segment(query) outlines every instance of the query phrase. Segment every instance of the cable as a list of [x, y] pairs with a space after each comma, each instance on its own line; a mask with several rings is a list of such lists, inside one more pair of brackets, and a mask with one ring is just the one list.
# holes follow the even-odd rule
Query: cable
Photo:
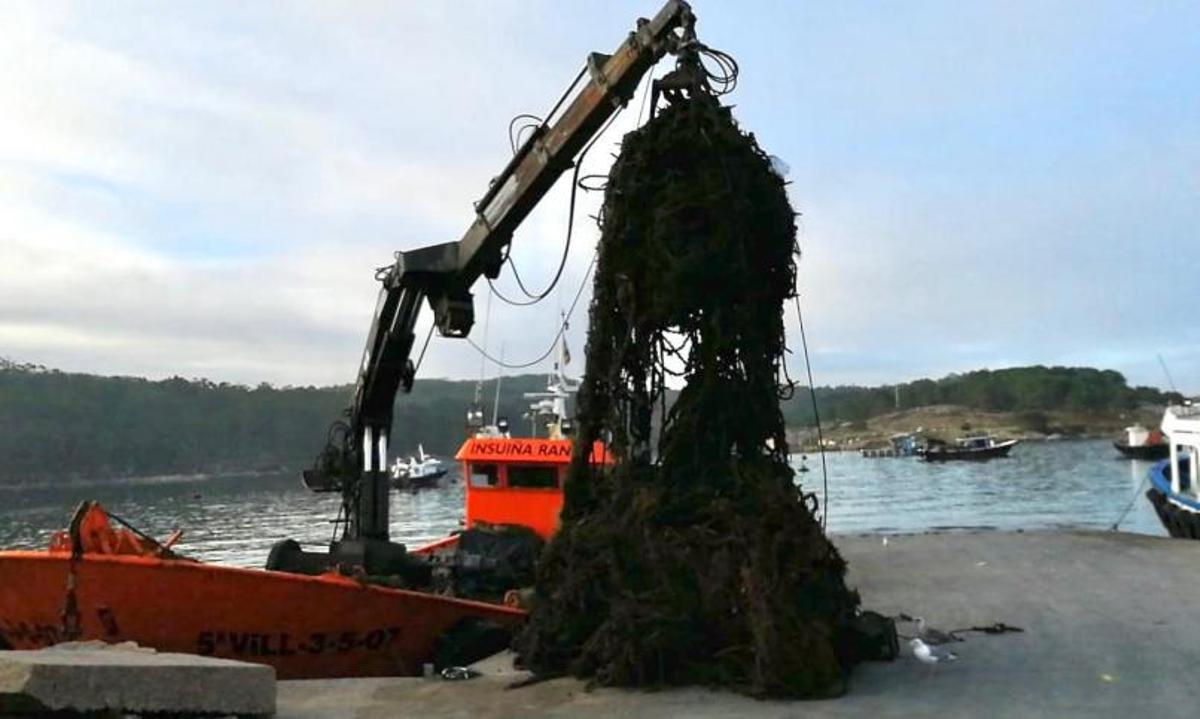
[[579, 71], [576, 76], [546, 116], [546, 121], [553, 117], [579, 82], [584, 76], [587, 71], [586, 64]]
[[430, 343], [436, 323], [431, 323], [429, 330], [426, 337], [417, 361], [414, 367], [414, 375], [420, 367], [422, 363], [427, 349]]
[[[536, 128], [544, 125], [554, 116], [585, 74], [587, 69], [586, 65], [582, 67], [544, 119], [528, 113], [522, 113], [514, 116], [510, 122], [509, 129], [510, 147], [511, 145], [514, 156], [520, 146], [519, 140], [522, 132], [531, 127]], [[523, 119], [527, 119], [535, 121], [519, 128], [514, 136], [513, 128], [517, 121]]]
[[799, 297], [798, 293], [793, 296], [796, 308], [808, 381], [810, 397], [816, 425], [822, 467], [823, 481], [822, 518], [821, 524], [824, 529], [827, 525], [828, 495], [828, 475], [823, 435], [816, 398], [810, 360]]
[[466, 338], [469, 345], [487, 359], [506, 369], [524, 369], [538, 364], [547, 358], [554, 350], [559, 340], [565, 331], [581, 296], [597, 260], [598, 253], [594, 253], [570, 306], [552, 340], [548, 349], [538, 357], [528, 362], [516, 363], [509, 363], [494, 357], [468, 337]]
[[527, 362], [519, 363], [508, 363], [500, 359], [494, 357], [468, 337], [466, 338], [469, 345], [486, 358], [501, 367], [507, 369], [524, 369], [537, 365], [546, 359], [553, 351], [564, 328], [560, 327], [559, 331], [555, 334], [554, 341], [549, 348], [542, 354], [536, 358]]
[[731, 55], [699, 43], [698, 52], [701, 58], [710, 58], [717, 66], [718, 71], [714, 72], [701, 60], [700, 64], [703, 69], [713, 91], [718, 96], [733, 92], [737, 85], [739, 70], [738, 64]]
[[558, 268], [548, 287], [540, 293], [531, 293], [525, 285], [510, 255], [511, 244], [502, 262], [510, 266], [514, 277], [520, 289], [530, 300], [514, 300], [501, 293], [489, 277], [488, 281], [489, 285], [498, 298], [508, 304], [515, 306], [528, 306], [542, 302], [554, 289], [560, 280], [568, 259], [573, 236], [575, 210], [581, 169], [584, 160], [590, 150], [604, 135], [624, 109], [623, 107], [617, 109], [601, 129], [583, 149], [574, 164], [569, 205], [567, 233], [562, 255]]
[[592, 173], [581, 177], [578, 181], [578, 187], [586, 192], [603, 191], [607, 188], [608, 174]]
[[[519, 142], [521, 133], [530, 128], [536, 128], [544, 124], [544, 120], [534, 115], [527, 113], [522, 113], [513, 117], [510, 121], [508, 131], [512, 153], [516, 156], [519, 147], [523, 144]], [[514, 126], [518, 121], [524, 119], [533, 120], [533, 122], [524, 124], [514, 132]]]
[[[519, 151], [521, 134], [532, 127], [535, 132], [540, 127], [544, 127], [557, 112], [586, 73], [586, 67], [582, 67], [544, 119], [529, 113], [521, 113], [510, 119], [509, 130], [510, 146], [514, 155]], [[579, 157], [574, 177], [566, 247], [564, 249], [564, 255], [554, 279], [546, 291], [529, 302], [514, 301], [507, 298], [496, 289], [492, 280], [488, 278], [489, 285], [494, 293], [503, 301], [516, 306], [526, 306], [538, 303], [553, 290], [559, 279], [564, 268], [569, 250], [571, 236], [570, 231], [573, 220], [575, 191], [573, 186], [578, 179], [578, 165], [599, 136], [598, 134], [585, 148]], [[513, 272], [521, 289], [528, 297], [534, 297], [524, 286], [513, 263]], [[514, 136], [514, 127], [517, 122], [523, 119], [535, 121], [521, 126]], [[623, 108], [619, 108], [610, 120], [599, 133], [602, 134]], [[508, 252], [506, 252], [503, 262], [509, 262]]]
[[[519, 288], [529, 300], [515, 300], [506, 296], [496, 288], [494, 281], [489, 278], [488, 283], [493, 293], [502, 301], [513, 306], [529, 306], [539, 303], [554, 290], [565, 268], [572, 240], [577, 192], [580, 187], [586, 191], [601, 190], [604, 186], [593, 186], [587, 183], [602, 175], [591, 174], [580, 178], [580, 172], [585, 158], [590, 150], [608, 130], [626, 107], [620, 106], [596, 135], [581, 151], [575, 163], [572, 177], [566, 240], [559, 266], [549, 286], [542, 293], [533, 293], [529, 291], [520, 275], [517, 267], [510, 257], [511, 245], [507, 248], [503, 262], [509, 265]], [[521, 132], [534, 125], [526, 125], [519, 128], [514, 139], [513, 128], [519, 119], [531, 119], [543, 124], [547, 121], [525, 112], [516, 116], [510, 122], [509, 129], [510, 141], [514, 154], [518, 151]], [[648, 98], [652, 91], [654, 68], [650, 70], [644, 84], [637, 123], [640, 127]], [[583, 75], [582, 70], [548, 115], [547, 119], [554, 114]], [[733, 73], [736, 77], [736, 62]]]
[[539, 302], [549, 295], [557, 285], [567, 263], [573, 235], [574, 219], [579, 175], [583, 160], [591, 146], [590, 144], [584, 149], [575, 165], [572, 176], [568, 215], [568, 225], [561, 259], [557, 270], [552, 280], [543, 292], [535, 294], [530, 292], [524, 283], [515, 264], [511, 259], [510, 253], [505, 255], [519, 289], [535, 303]]
[[[607, 185], [608, 173], [590, 173], [579, 178], [576, 183], [579, 188], [586, 192], [604, 191]], [[637, 120], [636, 127], [640, 128], [648, 99], [652, 93], [653, 77], [656, 66], [654, 66], [648, 75], [642, 94], [642, 99]]]

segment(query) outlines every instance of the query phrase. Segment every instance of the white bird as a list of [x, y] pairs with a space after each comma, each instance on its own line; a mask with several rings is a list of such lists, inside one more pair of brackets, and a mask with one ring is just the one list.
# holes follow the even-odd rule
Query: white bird
[[917, 636], [930, 645], [938, 645], [953, 642], [960, 642], [965, 640], [951, 632], [946, 632], [928, 625], [923, 617], [916, 617], [914, 620], [917, 626]]
[[931, 667], [930, 672], [938, 664], [944, 661], [953, 661], [957, 659], [957, 655], [951, 652], [944, 650], [935, 650], [924, 642], [919, 638], [912, 638], [909, 643], [915, 658], [922, 663]]

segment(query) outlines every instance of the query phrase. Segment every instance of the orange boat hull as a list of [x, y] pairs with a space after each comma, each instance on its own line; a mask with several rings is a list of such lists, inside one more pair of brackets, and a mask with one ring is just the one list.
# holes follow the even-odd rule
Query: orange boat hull
[[[273, 665], [280, 679], [415, 675], [431, 660], [438, 637], [467, 617], [483, 618], [511, 628], [525, 619], [525, 612], [509, 607], [371, 585], [332, 573], [315, 577], [143, 556], [86, 554], [77, 562], [75, 587], [82, 640], [130, 641], [162, 651], [193, 653]], [[69, 552], [1, 551], [0, 556], [0, 643], [15, 649], [41, 648], [59, 642], [70, 561]]]

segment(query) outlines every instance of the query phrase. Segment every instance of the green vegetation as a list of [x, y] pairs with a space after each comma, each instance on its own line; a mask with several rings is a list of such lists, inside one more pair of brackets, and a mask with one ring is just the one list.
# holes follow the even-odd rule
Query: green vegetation
[[[1180, 396], [1150, 387], [1130, 387], [1119, 372], [1090, 368], [1035, 366], [952, 374], [937, 380], [924, 379], [904, 384], [875, 387], [845, 386], [816, 388], [815, 395], [823, 423], [863, 423], [870, 418], [904, 409], [943, 405], [952, 405], [990, 412], [1018, 412], [1027, 425], [1045, 424], [1045, 411], [1091, 412], [1131, 410], [1147, 404], [1161, 405]], [[814, 426], [811, 401], [806, 388], [798, 388], [795, 396], [783, 405], [788, 426]]]
[[[175, 378], [160, 381], [66, 373], [30, 365], [0, 364], [0, 482], [86, 478], [303, 467], [321, 448], [327, 428], [349, 401], [350, 387], [254, 387]], [[1046, 432], [1048, 412], [1068, 412], [1081, 417], [1130, 410], [1145, 404], [1163, 404], [1175, 395], [1147, 387], [1129, 387], [1120, 373], [1084, 368], [1050, 368], [1040, 366], [990, 371], [986, 370], [899, 385], [902, 409], [933, 405], [956, 405], [984, 412], [1012, 412], [1023, 429]], [[397, 400], [393, 448], [407, 454], [421, 442], [428, 452], [452, 456], [462, 438], [464, 413], [474, 396], [474, 381], [418, 380], [413, 393]], [[895, 412], [895, 387], [840, 387], [816, 389], [822, 421], [829, 426], [845, 422], [859, 428], [871, 418]], [[522, 393], [545, 388], [543, 375], [525, 375], [503, 379], [499, 413], [510, 418], [515, 430], [526, 431]], [[794, 397], [783, 405], [789, 427], [812, 426], [809, 393], [799, 387]], [[485, 384], [483, 404], [490, 409], [494, 382]]]
[[[256, 388], [175, 377], [163, 381], [66, 373], [37, 366], [0, 363], [0, 482], [116, 477], [162, 474], [301, 468], [322, 448], [327, 429], [350, 401], [351, 387], [274, 387], [262, 383]], [[430, 379], [417, 381], [412, 394], [397, 399], [392, 446], [399, 452], [412, 452], [420, 442], [429, 453], [452, 455], [463, 437], [465, 412], [474, 396], [474, 382]], [[509, 417], [515, 429], [523, 425], [522, 415], [528, 404], [520, 394], [545, 388], [545, 378], [537, 374], [505, 378], [501, 386], [500, 415]], [[495, 383], [485, 385], [484, 405], [490, 409]]]

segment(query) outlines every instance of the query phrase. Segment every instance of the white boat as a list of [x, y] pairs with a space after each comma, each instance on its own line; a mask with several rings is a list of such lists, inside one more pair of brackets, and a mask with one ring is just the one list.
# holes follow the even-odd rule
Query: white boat
[[1181, 405], [1168, 406], [1160, 426], [1167, 437], [1170, 452], [1168, 458], [1157, 463], [1151, 468], [1149, 477], [1151, 486], [1146, 495], [1171, 537], [1200, 539], [1200, 490], [1194, 480], [1200, 473], [1200, 408], [1188, 401]]
[[436, 485], [439, 479], [447, 474], [447, 469], [441, 460], [431, 455], [426, 455], [422, 447], [419, 443], [417, 456], [409, 456], [407, 461], [397, 457], [390, 469], [393, 487], [400, 489], [414, 489], [431, 487]]
[[1139, 425], [1135, 425], [1125, 428], [1126, 437], [1124, 441], [1113, 442], [1114, 447], [1124, 456], [1132, 459], [1155, 460], [1160, 460], [1168, 457], [1168, 447], [1161, 430], [1152, 430]]

